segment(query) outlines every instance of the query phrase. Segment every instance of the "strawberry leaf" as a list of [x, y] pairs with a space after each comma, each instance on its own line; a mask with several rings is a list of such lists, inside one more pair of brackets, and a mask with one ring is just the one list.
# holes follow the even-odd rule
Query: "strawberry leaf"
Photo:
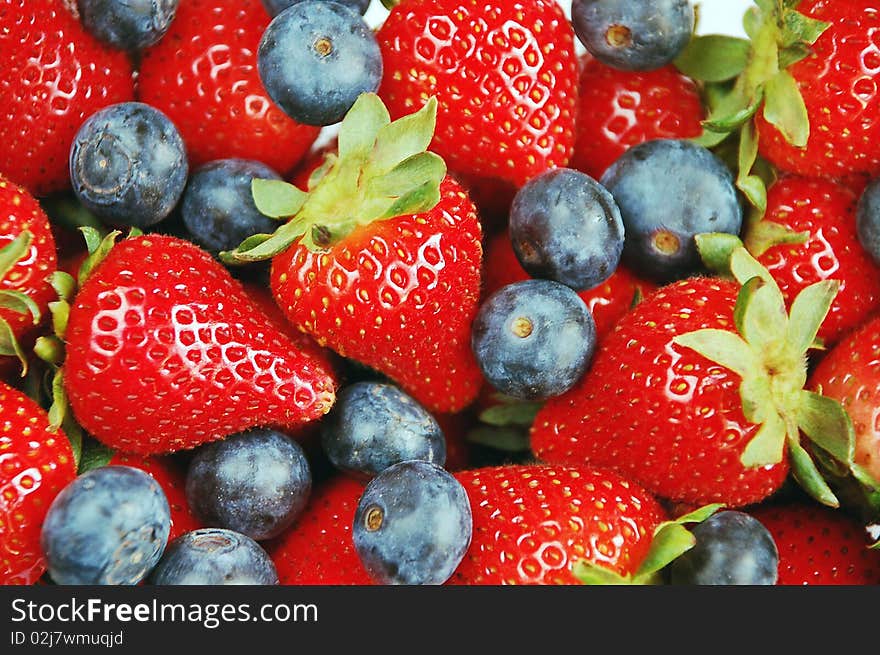
[[93, 439], [90, 438], [83, 442], [82, 453], [79, 465], [78, 476], [93, 469], [102, 467], [108, 465], [110, 461], [115, 454], [114, 450]]
[[819, 330], [826, 317], [839, 290], [841, 284], [835, 280], [826, 280], [809, 286], [801, 291], [791, 305], [790, 314], [786, 339], [797, 352], [806, 353], [815, 341]]
[[783, 296], [777, 286], [764, 283], [752, 292], [751, 296], [742, 316], [742, 336], [747, 342], [760, 351], [765, 352], [779, 344], [780, 326], [784, 335], [789, 321]]
[[575, 562], [572, 569], [573, 576], [583, 584], [588, 585], [624, 585], [631, 584], [631, 580], [613, 571], [602, 566], [587, 560], [582, 559]]
[[755, 277], [745, 283], [738, 294], [733, 313], [734, 324], [739, 334], [744, 334], [745, 329], [744, 325], [746, 310], [752, 300], [754, 294], [764, 283], [760, 277]]
[[24, 230], [0, 249], [0, 280], [4, 279], [10, 270], [29, 252], [31, 244], [33, 240], [33, 234], [28, 230]]
[[738, 248], [731, 253], [730, 262], [730, 270], [737, 281], [741, 284], [745, 284], [754, 277], [760, 277], [764, 282], [777, 288], [776, 283], [767, 269], [762, 266], [752, 255], [747, 252], [745, 248]]
[[503, 427], [513, 426], [530, 427], [533, 423], [535, 418], [542, 406], [543, 403], [517, 402], [505, 404], [496, 405], [485, 410], [479, 415], [479, 420], [489, 425]]
[[742, 377], [749, 375], [759, 364], [750, 346], [738, 335], [730, 331], [718, 329], [702, 329], [674, 337], [673, 343], [693, 350], [707, 358], [737, 373]]
[[685, 49], [674, 62], [680, 71], [693, 79], [704, 82], [720, 82], [732, 79], [741, 74], [746, 67], [750, 53], [750, 43], [746, 40], [723, 35], [693, 36]]
[[279, 180], [253, 178], [251, 185], [252, 195], [257, 209], [263, 214], [272, 218], [284, 218], [294, 216], [305, 204], [308, 194], [302, 191], [292, 184]]
[[766, 211], [767, 201], [767, 189], [761, 177], [751, 174], [758, 157], [758, 142], [754, 125], [751, 121], [744, 124], [740, 133], [738, 160], [738, 171], [737, 186], [746, 196], [753, 207], [757, 208], [762, 215]]
[[760, 220], [753, 223], [749, 228], [745, 236], [745, 246], [754, 257], [760, 257], [772, 247], [789, 244], [796, 245], [806, 243], [810, 237], [810, 231], [795, 232], [789, 227], [767, 220]]
[[788, 443], [793, 475], [803, 489], [813, 498], [824, 505], [835, 508], [840, 506], [839, 501], [822, 476], [807, 451], [794, 439], [789, 439]]
[[747, 445], [742, 454], [740, 460], [744, 467], [751, 468], [774, 465], [782, 461], [784, 454], [784, 448], [786, 441], [786, 424], [776, 411], [771, 411], [765, 418], [757, 433]]
[[412, 113], [382, 127], [378, 132], [373, 150], [364, 172], [367, 177], [384, 174], [397, 168], [415, 155], [425, 154], [433, 138], [436, 122], [438, 102], [433, 96], [419, 111]]
[[786, 8], [782, 14], [783, 27], [782, 32], [782, 45], [787, 48], [796, 44], [813, 45], [830, 26], [830, 23], [811, 18], [790, 8]]
[[84, 227], [80, 229], [86, 240], [88, 249], [90, 254], [82, 263], [78, 272], [78, 284], [81, 288], [91, 273], [106, 257], [114, 246], [118, 237], [122, 234], [120, 230], [115, 230], [102, 237], [101, 234], [92, 228]]
[[528, 431], [512, 427], [502, 427], [488, 426], [474, 429], [468, 432], [466, 438], [468, 442], [504, 452], [515, 453], [528, 452], [531, 446]]
[[259, 234], [251, 236], [243, 242], [234, 250], [220, 252], [219, 257], [224, 263], [231, 264], [260, 261], [271, 258], [283, 252], [298, 239], [303, 236], [308, 228], [306, 223], [294, 219], [282, 226], [273, 234]]
[[375, 146], [379, 132], [391, 122], [390, 114], [382, 102], [376, 94], [366, 93], [359, 96], [345, 117], [340, 125], [338, 135], [338, 155], [340, 160], [350, 160], [366, 161]]
[[810, 135], [810, 124], [805, 103], [796, 81], [787, 70], [781, 70], [766, 83], [766, 98], [764, 106], [764, 118], [778, 129], [783, 136], [791, 145], [802, 148], [806, 146]]
[[841, 404], [837, 401], [803, 389], [797, 406], [796, 420], [799, 428], [814, 443], [840, 462], [852, 466], [855, 450], [855, 433], [851, 420]]
[[0, 289], [0, 308], [6, 309], [23, 315], [30, 314], [32, 325], [37, 325], [41, 317], [41, 312], [37, 304], [27, 295], [21, 292], [8, 289]]
[[19, 360], [21, 367], [21, 376], [23, 377], [27, 374], [28, 366], [27, 359], [21, 346], [8, 322], [4, 319], [0, 317], [0, 356], [14, 356]]
[[695, 242], [703, 264], [711, 271], [725, 275], [731, 275], [731, 258], [733, 251], [743, 246], [742, 242], [737, 236], [727, 233], [705, 233], [696, 235]]

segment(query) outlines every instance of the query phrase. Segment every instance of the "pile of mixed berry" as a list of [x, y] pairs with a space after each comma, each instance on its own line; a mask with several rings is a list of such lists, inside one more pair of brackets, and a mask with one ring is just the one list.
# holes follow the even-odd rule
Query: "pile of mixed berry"
[[699, 11], [685, 0], [422, 0], [387, 0], [377, 30], [365, 21], [369, 0], [0, 0], [0, 584], [595, 584], [880, 584], [880, 10], [874, 0], [757, 0], [742, 19], [748, 40], [698, 32]]

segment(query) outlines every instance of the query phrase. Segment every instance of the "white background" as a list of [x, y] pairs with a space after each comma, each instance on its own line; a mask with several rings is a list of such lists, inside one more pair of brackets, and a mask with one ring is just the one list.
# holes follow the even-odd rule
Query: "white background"
[[[745, 36], [742, 27], [742, 16], [745, 10], [753, 4], [752, 0], [695, 0], [692, 4], [700, 6], [700, 22], [698, 26], [698, 34], [711, 34], [720, 33], [738, 36]], [[380, 25], [387, 13], [379, 0], [373, 0], [372, 4], [366, 15], [367, 22], [374, 27]], [[571, 5], [571, 0], [559, 0], [561, 4], [567, 13]]]

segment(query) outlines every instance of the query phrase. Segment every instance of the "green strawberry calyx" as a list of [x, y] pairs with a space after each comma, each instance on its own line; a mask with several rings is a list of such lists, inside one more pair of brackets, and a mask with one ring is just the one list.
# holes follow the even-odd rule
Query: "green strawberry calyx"
[[[28, 230], [23, 230], [20, 234], [0, 249], [0, 281], [8, 279], [12, 280], [14, 268], [30, 251], [33, 240], [33, 234]], [[30, 315], [32, 324], [37, 326], [41, 319], [41, 311], [34, 301], [27, 295], [14, 289], [0, 288], [0, 308], [22, 315]], [[21, 367], [21, 377], [26, 376], [28, 368], [27, 358], [11, 326], [8, 321], [0, 316], [0, 356], [14, 356], [19, 360]]]
[[255, 179], [251, 185], [256, 208], [263, 214], [286, 222], [272, 234], [257, 234], [248, 238], [233, 250], [220, 252], [220, 260], [227, 264], [240, 264], [268, 259], [284, 251], [297, 241], [312, 251], [326, 250], [360, 227], [399, 216], [427, 212], [440, 202], [440, 185], [446, 175], [446, 166], [442, 158], [427, 150], [432, 140], [436, 124], [437, 102], [433, 97], [418, 111], [392, 122], [388, 111], [376, 94], [361, 94], [342, 122], [338, 134], [338, 153], [327, 157], [322, 165], [310, 176], [307, 192], [284, 181]]
[[704, 130], [697, 142], [709, 148], [717, 146], [733, 134], [739, 133], [738, 176], [737, 185], [760, 215], [766, 210], [767, 194], [767, 180], [758, 173], [758, 140], [753, 119], [760, 111], [769, 123], [775, 126], [787, 141], [795, 147], [806, 147], [810, 134], [810, 125], [806, 106], [797, 83], [788, 68], [812, 54], [811, 47], [829, 27], [829, 23], [813, 19], [797, 11], [800, 0], [755, 0], [755, 5], [745, 13], [743, 24], [750, 41], [719, 35], [695, 36], [676, 62], [679, 70], [703, 84], [710, 115], [703, 123]]
[[572, 570], [573, 574], [581, 583], [591, 585], [620, 585], [631, 584], [638, 585], [655, 584], [658, 580], [661, 571], [672, 562], [696, 545], [696, 538], [685, 526], [689, 524], [700, 524], [725, 506], [721, 504], [709, 504], [674, 520], [662, 522], [655, 528], [648, 553], [634, 574], [622, 575], [602, 565], [587, 559], [582, 559], [575, 562]]
[[[760, 427], [741, 454], [741, 464], [748, 469], [779, 464], [788, 453], [795, 479], [814, 498], [825, 505], [839, 507], [839, 501], [819, 471], [813, 458], [801, 442], [801, 434], [808, 439], [810, 449], [820, 451], [850, 469], [854, 466], [855, 436], [851, 420], [839, 402], [806, 389], [808, 352], [818, 346], [817, 334], [839, 289], [839, 282], [830, 279], [804, 288], [787, 309], [781, 290], [771, 275], [743, 246], [735, 244], [729, 236], [701, 235], [697, 243], [707, 263], [718, 270], [726, 269], [741, 286], [732, 317], [736, 332], [722, 329], [702, 329], [675, 337], [674, 344], [692, 349], [712, 361], [738, 374], [742, 380], [739, 390], [744, 418]], [[720, 264], [727, 251], [730, 255], [726, 268]]]

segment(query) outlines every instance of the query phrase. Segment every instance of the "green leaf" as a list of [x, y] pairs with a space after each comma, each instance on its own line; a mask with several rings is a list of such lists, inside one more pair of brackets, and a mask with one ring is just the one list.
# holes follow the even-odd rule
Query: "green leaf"
[[692, 548], [696, 543], [696, 539], [690, 531], [678, 523], [671, 522], [664, 525], [655, 535], [651, 543], [650, 550], [641, 564], [635, 577], [636, 581], [659, 572], [673, 561]]
[[310, 191], [316, 187], [317, 185], [335, 165], [338, 159], [337, 155], [333, 153], [326, 153], [320, 166], [313, 171], [310, 175], [307, 184]]
[[758, 140], [753, 122], [747, 122], [742, 128], [740, 135], [738, 158], [738, 170], [737, 187], [745, 194], [751, 205], [757, 208], [762, 214], [766, 211], [767, 201], [767, 190], [762, 179], [750, 174], [757, 160], [758, 154]]
[[783, 47], [789, 47], [799, 43], [809, 45], [813, 45], [832, 24], [818, 20], [809, 17], [792, 9], [786, 9], [782, 15], [783, 28], [782, 33], [782, 39]]
[[367, 195], [391, 198], [397, 198], [405, 196], [426, 183], [439, 186], [446, 174], [447, 169], [444, 160], [434, 153], [422, 152], [413, 155], [383, 175], [373, 178], [367, 183]]
[[758, 367], [759, 363], [752, 348], [738, 335], [730, 331], [718, 329], [703, 329], [677, 336], [672, 340], [675, 344], [692, 349], [712, 361], [733, 371], [742, 377], [746, 377]]
[[79, 466], [78, 473], [80, 475], [94, 469], [108, 465], [110, 461], [115, 454], [114, 450], [93, 439], [90, 438], [84, 441], [82, 448], [82, 454]]
[[70, 311], [70, 304], [65, 300], [59, 300], [48, 304], [51, 314], [54, 334], [60, 339], [64, 339], [68, 323]]
[[397, 199], [387, 211], [378, 218], [385, 219], [405, 215], [423, 213], [432, 209], [440, 202], [441, 196], [439, 186], [431, 181], [428, 181]]
[[588, 585], [622, 585], [631, 584], [630, 580], [622, 576], [611, 570], [587, 560], [582, 559], [575, 562], [572, 569], [573, 576], [583, 584]]
[[688, 45], [674, 63], [681, 72], [693, 79], [705, 82], [720, 82], [735, 78], [744, 70], [748, 62], [751, 46], [749, 41], [724, 35], [693, 36]]
[[515, 426], [530, 427], [543, 404], [536, 402], [517, 402], [513, 403], [503, 404], [493, 406], [483, 411], [479, 416], [480, 421], [489, 425], [502, 427]]
[[55, 367], [60, 366], [63, 361], [65, 349], [63, 341], [56, 336], [39, 336], [34, 346], [34, 354], [40, 359]]
[[27, 358], [10, 325], [5, 319], [0, 318], [0, 355], [5, 356], [14, 356], [19, 360], [21, 367], [21, 376], [23, 377], [27, 374], [28, 366]]
[[880, 492], [880, 480], [878, 480], [866, 469], [860, 465], [853, 462], [850, 467], [850, 470], [854, 478], [864, 487], [874, 492]]
[[27, 295], [21, 292], [8, 289], [0, 289], [0, 308], [7, 309], [20, 314], [30, 314], [32, 325], [37, 325], [41, 317], [41, 312], [37, 304]]
[[48, 411], [48, 416], [51, 429], [56, 429], [61, 426], [67, 415], [68, 409], [68, 401], [63, 381], [63, 369], [58, 368], [54, 374], [52, 379], [51, 388], [52, 403]]
[[54, 271], [49, 277], [49, 281], [61, 301], [62, 300], [69, 301], [73, 296], [76, 291], [76, 280], [69, 274], [63, 271]]
[[750, 422], [756, 424], [762, 424], [778, 413], [773, 398], [769, 376], [760, 373], [743, 378], [739, 391], [744, 416]]
[[779, 51], [779, 68], [784, 70], [809, 56], [812, 52], [809, 46], [798, 43], [784, 48]]
[[[412, 113], [384, 126], [379, 130], [372, 153], [365, 171], [367, 177], [381, 175], [398, 167], [414, 156], [425, 153], [433, 138], [436, 122], [438, 102], [433, 96], [419, 111]], [[445, 164], [443, 166], [445, 176]]]
[[674, 520], [675, 523], [683, 524], [690, 523], [701, 523], [709, 518], [717, 512], [725, 507], [725, 504], [721, 503], [713, 503], [701, 507], [679, 517]]
[[775, 285], [764, 283], [752, 293], [742, 316], [742, 337], [754, 348], [762, 352], [779, 345], [780, 341], [780, 335], [784, 335], [789, 321], [787, 310], [784, 299], [779, 288]]
[[743, 20], [743, 29], [752, 41], [756, 40], [759, 32], [764, 21], [763, 15], [758, 7], [751, 7], [744, 13]]
[[776, 286], [776, 282], [768, 271], [743, 247], [734, 250], [731, 254], [730, 261], [730, 268], [733, 275], [740, 284], [744, 284], [754, 277], [760, 277], [768, 285]]
[[751, 175], [740, 177], [737, 181], [737, 187], [746, 197], [750, 205], [757, 208], [762, 214], [766, 211], [767, 203], [767, 188], [763, 180], [759, 176]]
[[811, 348], [839, 290], [841, 284], [836, 280], [827, 280], [811, 285], [800, 292], [791, 305], [790, 316], [787, 333], [787, 340], [797, 352], [805, 353]]
[[479, 427], [468, 432], [466, 438], [468, 442], [508, 453], [521, 453], [528, 452], [530, 448], [530, 438], [527, 430], [513, 427]]
[[90, 254], [83, 262], [78, 272], [78, 284], [81, 288], [91, 273], [106, 257], [115, 245], [117, 239], [122, 233], [118, 230], [114, 230], [96, 242], [96, 238], [100, 237], [100, 233], [96, 232], [91, 228], [80, 228], [86, 239]]
[[734, 323], [738, 333], [743, 335], [746, 328], [744, 323], [747, 308], [752, 300], [753, 294], [765, 283], [759, 277], [755, 277], [743, 284], [738, 294], [733, 313]]
[[74, 194], [63, 193], [40, 199], [40, 205], [53, 223], [73, 231], [87, 227], [103, 233], [105, 229], [100, 220], [80, 203]]
[[74, 457], [74, 462], [78, 470], [82, 457], [82, 448], [84, 437], [84, 433], [81, 427], [74, 419], [72, 415], [68, 412], [65, 417], [61, 425], [62, 430], [66, 436], [71, 446]]
[[761, 92], [752, 98], [743, 98], [734, 93], [730, 97], [729, 103], [726, 103], [701, 123], [706, 130], [713, 132], [729, 133], [738, 129], [748, 122], [757, 112], [763, 99]]
[[745, 236], [745, 246], [754, 257], [759, 257], [773, 247], [781, 245], [798, 245], [806, 243], [810, 237], [810, 232], [796, 232], [787, 226], [767, 220], [760, 220], [753, 223], [748, 229]]
[[810, 440], [837, 460], [849, 466], [853, 464], [855, 449], [855, 434], [852, 422], [843, 407], [838, 401], [807, 390], [801, 390], [797, 404], [795, 419], [800, 429]]
[[376, 142], [380, 130], [391, 122], [389, 112], [376, 94], [366, 93], [360, 95], [341, 123], [338, 134], [338, 155], [341, 160], [353, 159], [365, 161], [372, 151]]
[[753, 468], [767, 466], [779, 463], [783, 459], [786, 440], [786, 432], [785, 421], [773, 410], [765, 419], [757, 433], [747, 445], [742, 454], [740, 460], [743, 466], [747, 468]]
[[695, 236], [695, 242], [703, 264], [711, 271], [725, 275], [730, 275], [730, 266], [731, 256], [734, 250], [743, 246], [742, 241], [735, 235], [727, 233], [703, 233]]
[[88, 253], [91, 254], [95, 253], [100, 246], [105, 236], [99, 229], [91, 226], [83, 226], [78, 229], [83, 235], [87, 248]]
[[252, 195], [257, 209], [264, 215], [274, 218], [284, 218], [294, 216], [305, 204], [308, 194], [289, 183], [279, 180], [253, 178], [251, 185]]
[[298, 239], [303, 236], [309, 227], [307, 223], [292, 220], [279, 228], [275, 233], [270, 235], [264, 234], [253, 235], [247, 239], [234, 250], [221, 252], [219, 256], [224, 263], [231, 264], [260, 261], [269, 259], [284, 251]]
[[840, 506], [839, 501], [819, 472], [807, 451], [794, 439], [789, 439], [788, 443], [793, 475], [803, 489], [813, 498], [824, 505], [835, 508]]
[[810, 125], [806, 107], [796, 81], [788, 71], [782, 70], [767, 82], [764, 107], [764, 116], [766, 120], [777, 128], [783, 136], [791, 145], [801, 148], [806, 147], [810, 133]]
[[24, 230], [0, 249], [0, 280], [4, 279], [10, 270], [24, 257], [28, 254], [33, 238], [33, 234], [28, 230]]

